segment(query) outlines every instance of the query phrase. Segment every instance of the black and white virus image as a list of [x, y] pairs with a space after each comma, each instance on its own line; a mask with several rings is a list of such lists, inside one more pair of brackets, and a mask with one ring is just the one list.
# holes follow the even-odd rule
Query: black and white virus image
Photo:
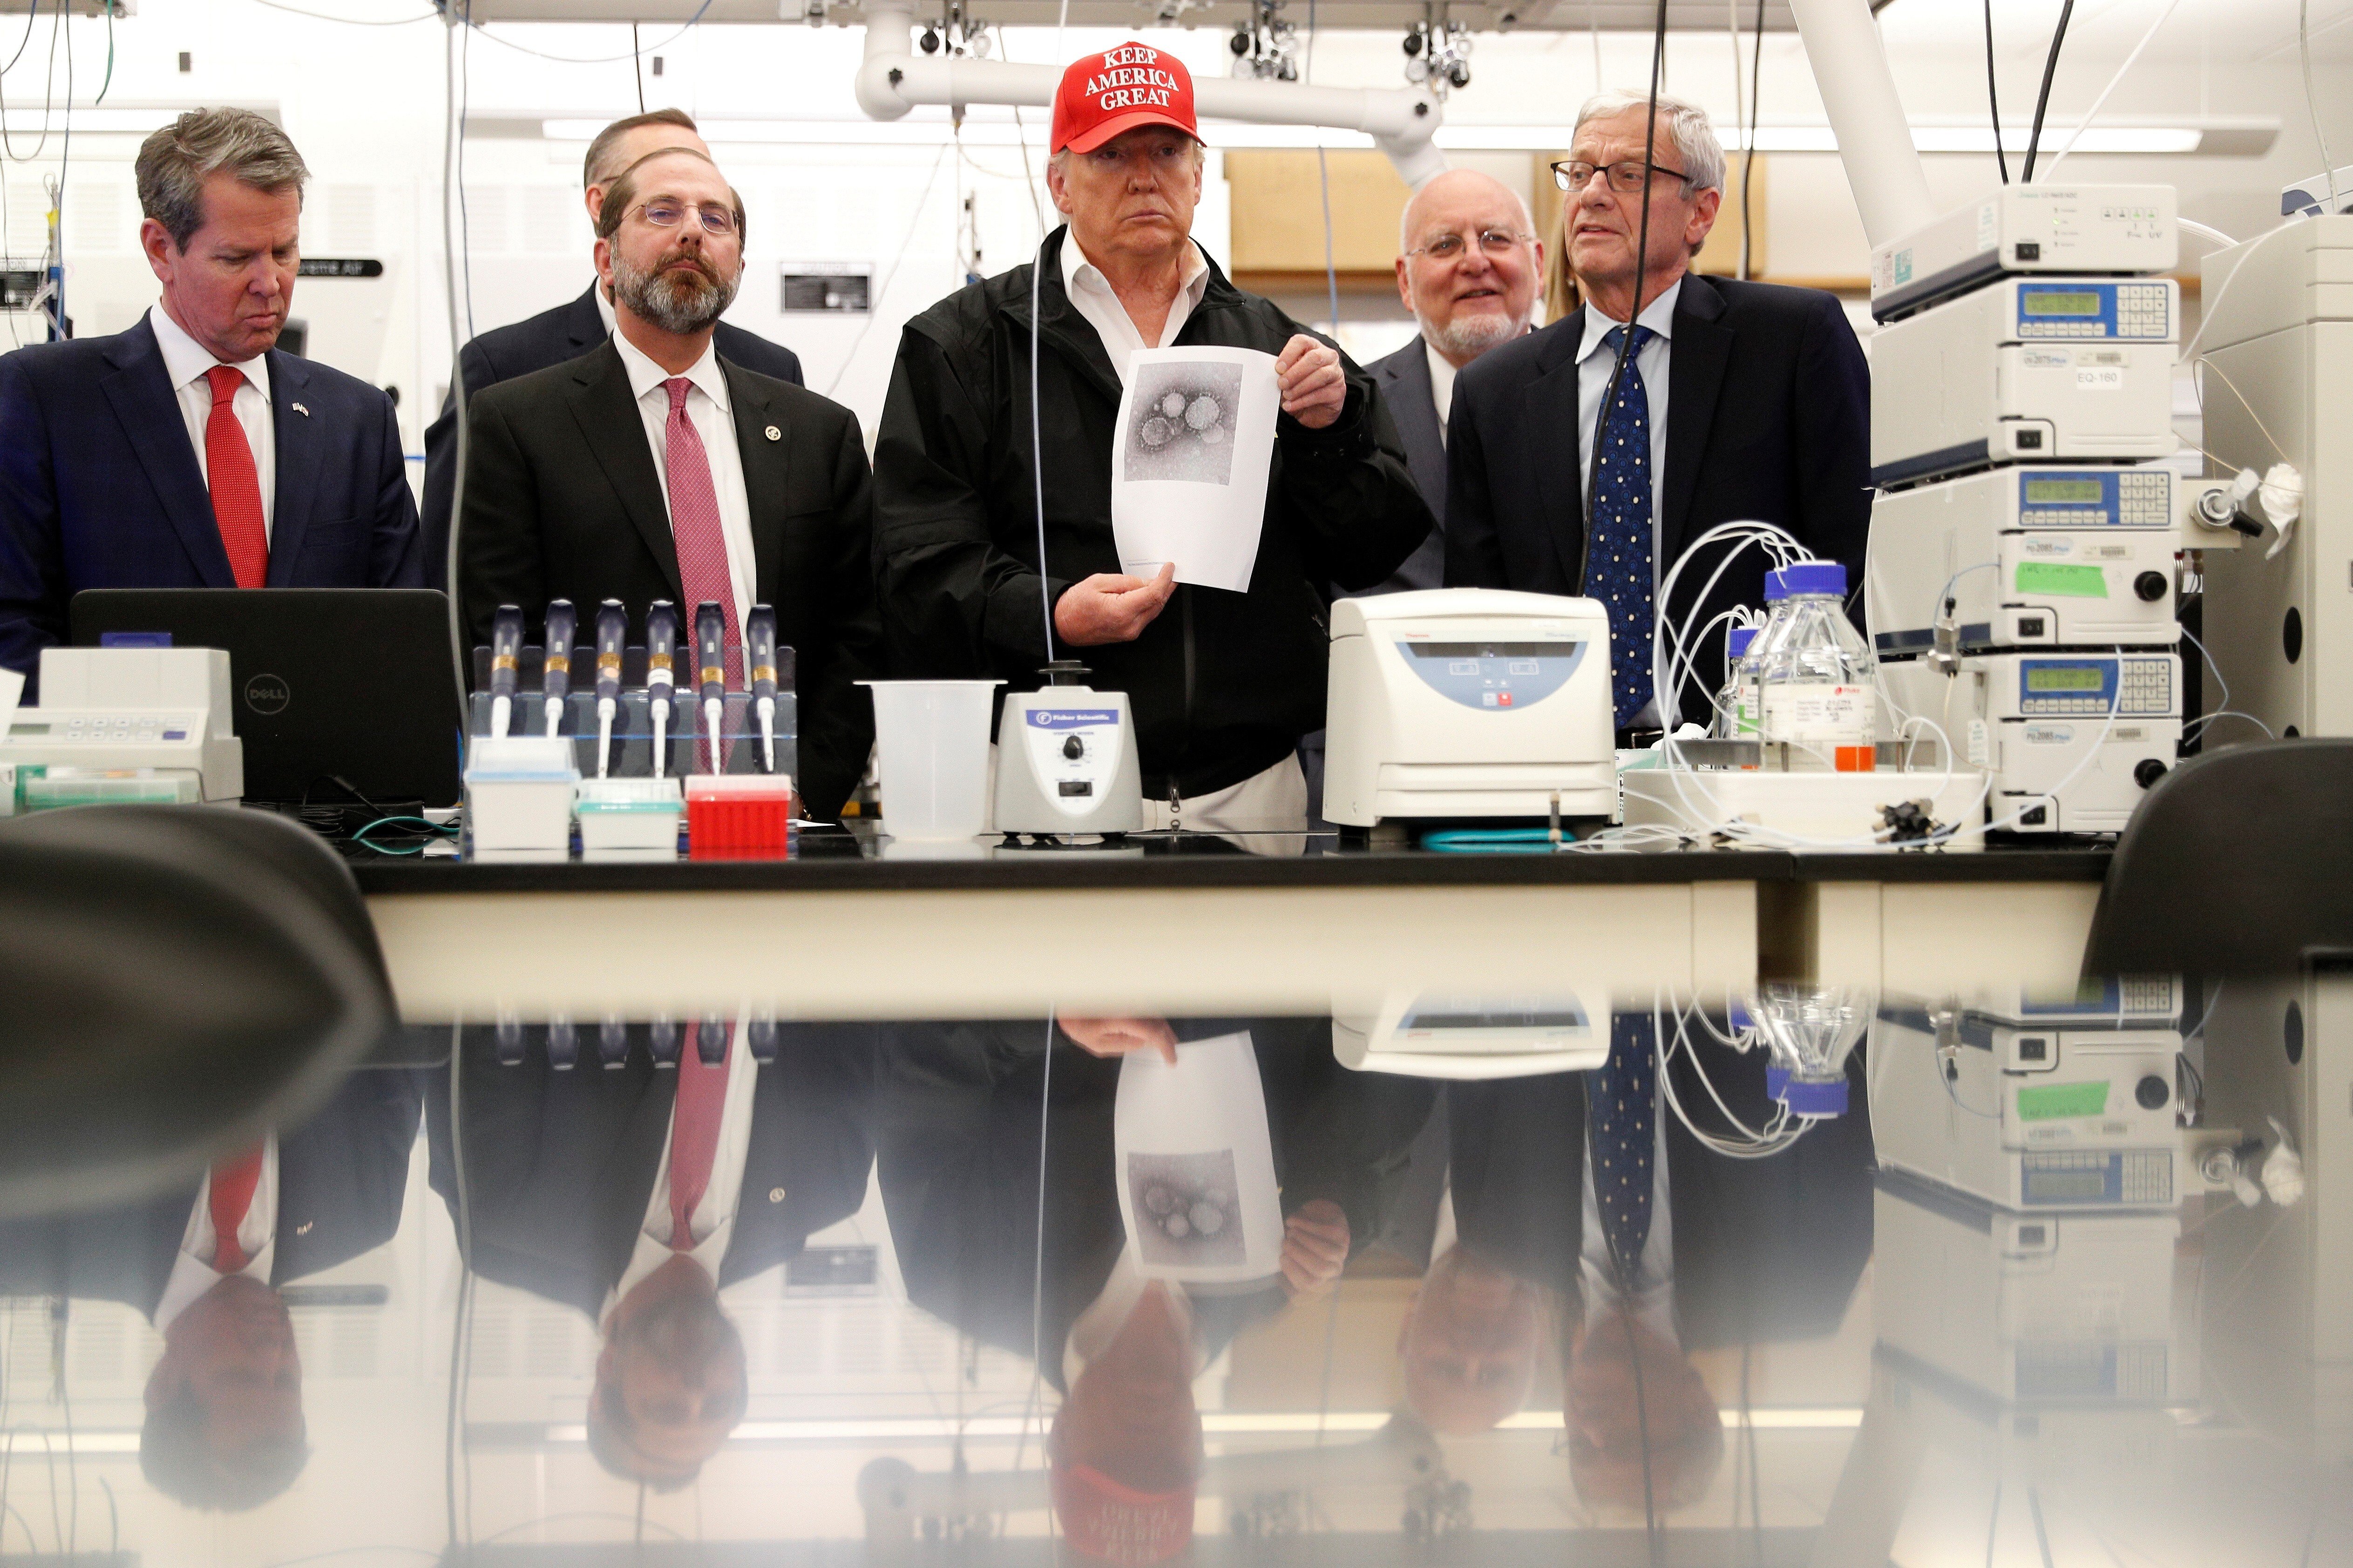
[[1134, 1238], [1146, 1264], [1189, 1266], [1239, 1264], [1246, 1258], [1246, 1244], [1232, 1152], [1228, 1150], [1198, 1154], [1129, 1154], [1127, 1173], [1131, 1202], [1140, 1234]]
[[1185, 481], [1225, 485], [1230, 482], [1242, 372], [1240, 365], [1211, 362], [1176, 362], [1138, 366], [1130, 427], [1124, 432], [1124, 477], [1127, 481]]

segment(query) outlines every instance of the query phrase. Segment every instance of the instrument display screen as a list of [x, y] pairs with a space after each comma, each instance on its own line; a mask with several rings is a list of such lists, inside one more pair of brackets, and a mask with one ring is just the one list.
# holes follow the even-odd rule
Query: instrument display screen
[[2026, 676], [2026, 690], [2034, 693], [2063, 692], [2099, 692], [2105, 688], [2104, 671], [2094, 667], [2030, 668]]
[[2029, 1173], [2025, 1182], [2025, 1196], [2030, 1203], [2048, 1203], [2100, 1199], [2105, 1194], [2105, 1175], [2099, 1170]]
[[2094, 290], [2029, 290], [2023, 296], [2022, 306], [2024, 313], [2033, 316], [2094, 317], [2102, 312], [2102, 296]]
[[2061, 504], [2100, 504], [2104, 499], [2104, 488], [2097, 479], [2030, 479], [2024, 480], [2024, 499], [2029, 505]]
[[45, 722], [15, 722], [10, 725], [8, 732], [12, 735], [46, 735], [51, 733], [51, 726]]

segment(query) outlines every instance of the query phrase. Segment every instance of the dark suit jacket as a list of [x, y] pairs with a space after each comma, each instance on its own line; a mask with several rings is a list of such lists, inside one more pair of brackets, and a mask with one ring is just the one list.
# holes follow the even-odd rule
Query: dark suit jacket
[[[493, 384], [575, 359], [609, 336], [596, 300], [596, 283], [592, 285], [574, 300], [533, 316], [485, 332], [464, 344], [457, 363], [470, 398]], [[446, 589], [448, 531], [455, 483], [457, 435], [454, 392], [425, 433], [426, 467], [420, 517], [427, 584]], [[721, 358], [754, 372], [798, 385], [804, 382], [801, 362], [794, 352], [723, 321], [716, 329], [715, 346]]]
[[[628, 1267], [669, 1134], [678, 1074], [653, 1066], [641, 1041], [624, 1069], [601, 1070], [589, 1050], [579, 1068], [551, 1070], [541, 1037], [533, 1039], [522, 1063], [505, 1067], [495, 1062], [483, 1030], [470, 1029], [458, 1055], [472, 1265], [479, 1275], [595, 1314]], [[776, 1062], [760, 1068], [737, 1215], [720, 1274], [724, 1286], [799, 1256], [807, 1236], [856, 1212], [863, 1201], [873, 1154], [860, 1116], [871, 1079], [871, 1026], [860, 1025], [782, 1025]], [[457, 1215], [446, 1078], [438, 1073], [427, 1114], [431, 1184]]]
[[[1868, 521], [1869, 369], [1837, 300], [1818, 291], [1687, 274], [1673, 317], [1658, 581], [1697, 535], [1725, 521], [1758, 520], [1783, 527], [1820, 556], [1846, 565], [1852, 605], [1859, 605]], [[1586, 321], [1582, 307], [1537, 332], [1491, 351], [1463, 371], [1455, 384], [1450, 425], [1447, 584], [1572, 595], [1584, 584], [1586, 456], [1578, 450], [1578, 353]], [[1761, 606], [1765, 557], [1749, 548], [1734, 562], [1697, 620], [1736, 603]], [[1694, 680], [1682, 696], [1684, 714], [1704, 710], [1722, 670], [1722, 632], [1695, 660]], [[1681, 623], [1709, 573], [1694, 562], [1664, 612]]]
[[[39, 648], [65, 641], [70, 596], [88, 587], [235, 587], [204, 478], [151, 326], [144, 319], [120, 334], [25, 347], [0, 359], [0, 665], [37, 675]], [[274, 587], [416, 587], [424, 582], [417, 520], [393, 405], [383, 391], [324, 365], [272, 349], [268, 355], [276, 467], [268, 585]]]
[[1440, 587], [1444, 580], [1448, 491], [1448, 448], [1437, 413], [1425, 340], [1417, 335], [1408, 345], [1367, 366], [1398, 432], [1414, 480], [1438, 525], [1392, 576], [1365, 593], [1378, 594]]
[[[623, 599], [638, 635], [651, 600], [679, 602], [682, 637], [691, 637], [693, 606], [685, 603], [664, 491], [621, 356], [609, 342], [574, 361], [487, 388], [470, 406], [471, 455], [462, 534], [461, 600], [474, 643], [488, 644], [497, 605], [514, 603], [535, 621], [552, 598], [567, 597], [582, 607], [584, 630], [602, 598]], [[871, 562], [872, 485], [856, 416], [828, 399], [723, 360], [745, 480], [755, 559], [753, 600], [776, 606], [780, 641], [797, 654], [799, 787], [813, 817], [834, 818], [863, 773], [872, 738], [871, 699], [854, 681], [879, 675], [881, 634]]]
[[[1872, 1149], [1868, 1109], [1857, 1069], [1848, 1115], [1815, 1126], [1789, 1149], [1765, 1160], [1732, 1160], [1702, 1145], [1660, 1099], [1666, 1127], [1676, 1320], [1685, 1350], [1820, 1337], [1838, 1329], [1873, 1246]], [[1453, 1195], [1460, 1241], [1504, 1268], [1577, 1298], [1582, 1233], [1587, 1073], [1448, 1086]], [[1771, 1111], [1764, 1089], [1765, 1054], [1699, 1043], [1709, 1079], [1752, 1128]], [[1680, 1101], [1713, 1132], [1728, 1132], [1686, 1057], [1678, 1055], [1673, 1068]]]
[[[279, 1210], [271, 1271], [272, 1286], [286, 1284], [352, 1259], [389, 1241], [400, 1225], [409, 1158], [417, 1135], [420, 1084], [417, 1075], [403, 1070], [364, 1070], [351, 1075], [311, 1121], [279, 1134]], [[0, 1295], [61, 1295], [121, 1302], [152, 1316], [166, 1287], [200, 1187], [193, 1182], [143, 1204], [0, 1226]]]

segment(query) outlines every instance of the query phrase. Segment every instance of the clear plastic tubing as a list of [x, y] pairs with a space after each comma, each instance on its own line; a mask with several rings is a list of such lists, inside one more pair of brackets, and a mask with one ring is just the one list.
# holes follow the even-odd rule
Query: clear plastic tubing
[[1768, 575], [1768, 596], [1776, 582], [1787, 598], [1776, 616], [1785, 618], [1750, 650], [1758, 664], [1760, 734], [1767, 767], [1796, 772], [1869, 772], [1874, 768], [1877, 731], [1874, 655], [1843, 613], [1846, 570], [1837, 563], [1794, 563]]
[[1716, 739], [1754, 739], [1757, 733], [1757, 708], [1755, 686], [1757, 669], [1748, 654], [1759, 628], [1744, 626], [1731, 628], [1727, 637], [1727, 677], [1715, 700], [1711, 736]]

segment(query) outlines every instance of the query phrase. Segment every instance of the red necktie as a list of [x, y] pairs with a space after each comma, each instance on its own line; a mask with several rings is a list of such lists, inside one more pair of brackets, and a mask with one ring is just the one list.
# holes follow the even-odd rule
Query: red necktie
[[[741, 636], [719, 505], [706, 448], [686, 411], [686, 398], [693, 384], [687, 377], [673, 377], [662, 384], [670, 402], [665, 427], [665, 472], [674, 541], [685, 600], [690, 637], [694, 607], [706, 600], [719, 603], [724, 618], [723, 661], [729, 689], [742, 686]], [[712, 763], [715, 772], [724, 764], [722, 758]]]
[[246, 383], [243, 372], [232, 366], [216, 365], [206, 373], [214, 398], [205, 434], [207, 476], [214, 512], [237, 587], [255, 588], [266, 584], [269, 547], [255, 461], [244, 431], [234, 412], [235, 393]]
[[672, 1227], [670, 1244], [674, 1252], [691, 1251], [695, 1244], [691, 1219], [709, 1187], [724, 1110], [729, 1068], [725, 1058], [717, 1067], [703, 1066], [698, 1047], [699, 1021], [688, 1024], [675, 1095], [670, 1180]]
[[263, 1148], [259, 1144], [212, 1167], [209, 1194], [209, 1214], [216, 1234], [216, 1252], [212, 1266], [216, 1273], [224, 1275], [241, 1273], [250, 1261], [237, 1237], [258, 1186], [263, 1162]]

